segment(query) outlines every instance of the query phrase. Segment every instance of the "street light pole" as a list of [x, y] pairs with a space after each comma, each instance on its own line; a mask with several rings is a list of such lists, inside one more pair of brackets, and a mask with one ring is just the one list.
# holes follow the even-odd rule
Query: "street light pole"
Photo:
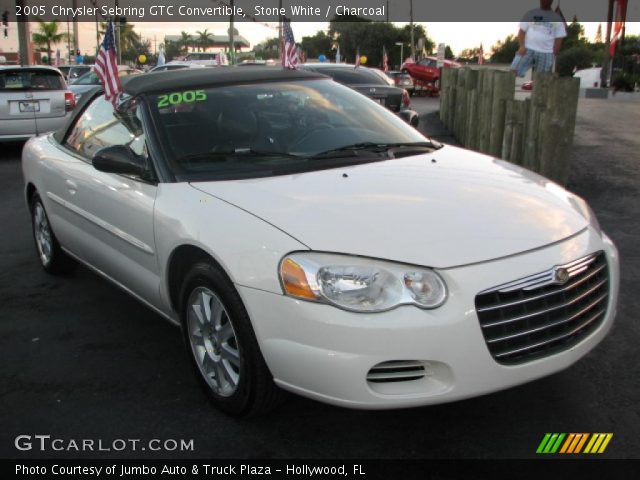
[[411, 52], [411, 56], [412, 60], [415, 60], [414, 45], [414, 33], [413, 12], [413, 0], [410, 0], [410, 32]]
[[[76, 19], [74, 15], [73, 22], [73, 40], [74, 50], [79, 53], [79, 32], [77, 19]], [[72, 2], [72, 6], [74, 11], [77, 11], [77, 0], [73, 0]]]
[[[19, 49], [20, 61], [21, 65], [30, 65], [31, 63], [29, 55], [29, 37], [28, 32], [29, 30], [28, 21], [17, 21], [18, 36], [19, 44]], [[16, 0], [16, 11], [23, 11], [23, 0]]]
[[230, 19], [229, 36], [229, 60], [231, 65], [235, 64], [235, 55], [234, 32], [234, 18], [233, 14], [234, 4], [234, 0], [230, 0], [231, 11]]

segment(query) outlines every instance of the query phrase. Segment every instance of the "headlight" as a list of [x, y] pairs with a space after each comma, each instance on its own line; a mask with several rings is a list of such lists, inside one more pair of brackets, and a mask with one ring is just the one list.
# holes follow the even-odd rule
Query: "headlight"
[[381, 312], [406, 304], [413, 304], [422, 308], [437, 308], [445, 302], [447, 295], [446, 285], [437, 273], [429, 269], [409, 267], [394, 263], [347, 256], [317, 253], [295, 253], [287, 256], [281, 261], [279, 273], [284, 293], [290, 296], [306, 300], [331, 304], [350, 311], [361, 312]]

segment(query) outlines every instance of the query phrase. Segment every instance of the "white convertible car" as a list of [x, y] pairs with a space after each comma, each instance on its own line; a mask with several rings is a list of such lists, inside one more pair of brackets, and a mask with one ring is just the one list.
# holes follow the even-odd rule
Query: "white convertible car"
[[124, 82], [125, 93], [115, 110], [98, 88], [84, 96], [67, 125], [57, 133], [29, 140], [23, 154], [25, 188], [39, 261], [47, 272], [64, 273], [80, 261], [181, 327], [195, 370], [216, 406], [239, 416], [263, 411], [275, 405], [284, 390], [345, 407], [379, 409], [427, 405], [479, 395], [527, 382], [566, 368], [593, 349], [606, 335], [614, 321], [619, 282], [618, 254], [585, 201], [544, 178], [500, 160], [428, 140], [381, 105], [319, 74], [257, 67], [250, 69], [193, 69], [136, 76]]

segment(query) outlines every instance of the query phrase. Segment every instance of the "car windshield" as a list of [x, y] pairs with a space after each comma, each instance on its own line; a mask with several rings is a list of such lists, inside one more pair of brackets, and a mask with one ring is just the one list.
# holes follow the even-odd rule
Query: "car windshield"
[[51, 70], [37, 70], [20, 69], [16, 70], [0, 71], [0, 91], [33, 90], [61, 90], [65, 89], [65, 84], [61, 73]]
[[223, 86], [214, 88], [177, 90], [161, 94], [149, 95], [152, 113], [157, 117], [158, 135], [171, 168], [179, 180], [209, 180], [279, 175], [389, 159], [387, 145], [426, 145], [427, 139], [388, 110], [368, 98], [330, 80], [306, 80], [302, 81]]
[[69, 72], [69, 76], [71, 79], [75, 79], [80, 77], [90, 71], [91, 67], [87, 66], [75, 66], [70, 68]]

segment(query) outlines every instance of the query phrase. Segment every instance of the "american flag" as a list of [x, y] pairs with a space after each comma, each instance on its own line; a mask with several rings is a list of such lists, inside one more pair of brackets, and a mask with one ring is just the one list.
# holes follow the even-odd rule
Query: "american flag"
[[361, 56], [360, 53], [360, 49], [358, 46], [355, 60], [355, 65], [354, 69], [358, 68], [360, 65], [360, 60]]
[[388, 72], [389, 71], [388, 58], [386, 47], [383, 46], [383, 70], [384, 72]]
[[297, 69], [299, 61], [298, 52], [298, 48], [295, 42], [294, 37], [289, 20], [285, 18], [283, 21], [283, 37], [282, 60], [282, 67], [289, 69]]
[[105, 99], [110, 102], [115, 106], [122, 92], [121, 82], [118, 73], [117, 56], [114, 33], [114, 27], [112, 21], [109, 21], [101, 47], [95, 61], [95, 65], [94, 69], [105, 89]]

